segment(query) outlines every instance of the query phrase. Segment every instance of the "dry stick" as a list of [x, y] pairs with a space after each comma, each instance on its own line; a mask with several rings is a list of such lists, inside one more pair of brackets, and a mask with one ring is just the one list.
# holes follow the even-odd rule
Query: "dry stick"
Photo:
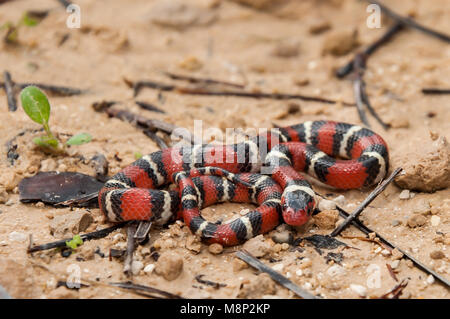
[[427, 94], [450, 94], [450, 89], [446, 89], [432, 88], [423, 88], [422, 91], [422, 93]]
[[287, 278], [266, 265], [253, 256], [248, 252], [244, 250], [236, 251], [236, 256], [253, 267], [261, 271], [266, 273], [275, 281], [286, 288], [292, 291], [297, 295], [302, 298], [307, 299], [317, 299], [317, 297], [302, 289], [296, 285], [291, 281]]
[[370, 125], [365, 114], [365, 110], [364, 105], [368, 109], [370, 113], [379, 123], [386, 131], [390, 126], [383, 121], [378, 115], [374, 109], [369, 101], [368, 96], [366, 90], [366, 86], [363, 77], [366, 67], [366, 62], [367, 56], [363, 53], [359, 53], [355, 56], [353, 64], [354, 74], [353, 85], [356, 104], [359, 116], [361, 120], [366, 126], [370, 127]]
[[159, 113], [165, 114], [167, 113], [163, 110], [162, 110], [154, 105], [146, 102], [139, 101], [135, 101], [136, 104], [143, 109], [150, 111], [156, 112]]
[[[405, 251], [389, 241], [378, 233], [363, 224], [359, 219], [355, 218], [355, 219], [351, 221], [351, 224], [367, 235], [374, 233], [376, 237], [380, 239], [380, 241], [389, 246], [393, 249], [397, 249], [401, 253], [408, 259], [412, 261], [415, 266], [425, 272], [434, 276], [438, 280], [449, 288], [450, 288], [450, 281], [438, 274], [434, 271], [430, 269]], [[347, 218], [351, 215], [339, 206], [335, 206], [339, 212], [340, 216]]]
[[17, 102], [14, 93], [14, 89], [13, 91], [14, 84], [8, 71], [4, 71], [4, 87], [7, 97], [8, 104], [8, 108], [10, 112], [15, 112], [17, 109]]
[[[86, 92], [86, 90], [81, 90], [81, 89], [63, 86], [59, 86], [50, 84], [37, 83], [33, 83], [29, 82], [31, 83], [13, 83], [15, 88], [23, 89], [24, 88], [28, 86], [35, 86], [40, 88], [50, 94], [56, 95], [59, 96], [67, 96], [78, 95], [82, 94]], [[4, 87], [6, 83], [0, 82], [0, 87]]]
[[[385, 44], [399, 31], [403, 29], [402, 23], [396, 22], [382, 37], [378, 39], [373, 43], [368, 46], [362, 53], [364, 55], [368, 57], [376, 51], [380, 47]], [[353, 71], [354, 63], [354, 59], [353, 59], [347, 63], [347, 64], [340, 68], [336, 72], [336, 76], [340, 78], [344, 77]]]
[[439, 39], [446, 42], [450, 43], [450, 35], [445, 34], [438, 31], [433, 30], [418, 23], [414, 20], [408, 17], [401, 16], [393, 11], [389, 8], [378, 1], [374, 0], [364, 0], [371, 4], [375, 4], [379, 6], [381, 10], [394, 20], [401, 23], [405, 26], [416, 29], [426, 34], [430, 35]]
[[182, 80], [187, 81], [191, 83], [202, 83], [207, 85], [211, 84], [215, 84], [233, 87], [238, 88], [243, 88], [246, 86], [242, 84], [237, 84], [229, 82], [223, 81], [207, 78], [199, 78], [195, 77], [176, 74], [168, 72], [163, 72], [165, 75], [174, 80]]
[[[118, 229], [123, 227], [129, 223], [127, 222], [123, 222], [118, 224], [117, 224], [107, 228], [89, 233], [84, 234], [80, 236], [83, 241], [103, 238], [112, 232]], [[56, 248], [61, 247], [66, 247], [66, 242], [72, 240], [72, 238], [65, 239], [49, 243], [32, 247], [27, 250], [28, 253]]]
[[396, 168], [392, 174], [373, 190], [363, 202], [357, 207], [355, 211], [346, 218], [343, 223], [340, 224], [330, 235], [330, 236], [334, 237], [340, 234], [344, 228], [346, 228], [351, 222], [353, 220], [360, 215], [363, 210], [385, 189], [402, 170], [402, 168]]
[[408, 282], [405, 278], [403, 281], [398, 284], [390, 291], [380, 297], [380, 299], [388, 299], [389, 296], [391, 293], [393, 297], [389, 298], [390, 299], [396, 299], [400, 296], [404, 288], [407, 286]]
[[[213, 96], [231, 96], [247, 98], [254, 98], [259, 99], [264, 98], [280, 100], [297, 99], [307, 101], [318, 102], [330, 104], [334, 104], [338, 103], [337, 101], [323, 98], [297, 94], [253, 92], [237, 91], [212, 91], [201, 88], [194, 88], [182, 87], [151, 81], [138, 81], [133, 85], [134, 91], [134, 96], [137, 96], [140, 90], [145, 87], [147, 88], [156, 89], [164, 91], [175, 91], [181, 94], [183, 94]], [[343, 105], [350, 106], [354, 106], [354, 103], [343, 102]]]
[[[134, 291], [137, 293], [136, 291], [142, 291], [148, 293], [156, 293], [170, 299], [182, 299], [182, 297], [159, 289], [147, 286], [136, 284], [125, 282], [127, 283], [109, 283], [109, 285], [125, 289]], [[142, 294], [142, 295], [154, 298], [161, 298], [153, 295]]]
[[60, 4], [64, 6], [64, 8], [66, 8], [73, 3], [69, 2], [71, 1], [65, 0], [57, 0]]
[[127, 242], [126, 257], [125, 259], [123, 272], [128, 276], [132, 276], [132, 270], [133, 254], [136, 247], [134, 239], [134, 237], [137, 228], [136, 223], [130, 223], [127, 228]]

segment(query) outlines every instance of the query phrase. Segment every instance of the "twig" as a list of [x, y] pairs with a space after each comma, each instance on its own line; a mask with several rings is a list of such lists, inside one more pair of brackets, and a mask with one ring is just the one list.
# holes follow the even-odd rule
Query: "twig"
[[[430, 269], [405, 251], [400, 248], [396, 245], [392, 243], [381, 235], [363, 224], [357, 217], [351, 221], [351, 224], [367, 235], [374, 233], [379, 240], [389, 246], [393, 249], [397, 249], [401, 253], [408, 259], [412, 261], [415, 266], [425, 272], [434, 276], [438, 280], [449, 288], [450, 288], [450, 281], [440, 275], [434, 271]], [[339, 212], [340, 216], [347, 218], [351, 215], [339, 206], [335, 206]]]
[[207, 85], [210, 84], [215, 84], [233, 87], [238, 88], [244, 88], [245, 86], [246, 85], [232, 83], [208, 78], [200, 78], [189, 76], [176, 74], [168, 72], [163, 72], [164, 74], [174, 80], [182, 80], [187, 81], [191, 83], [202, 83]]
[[56, 0], [63, 6], [65, 7], [63, 8], [67, 8], [69, 5], [73, 4], [68, 0]]
[[202, 274], [198, 274], [200, 275], [195, 276], [196, 281], [202, 284], [210, 286], [216, 289], [220, 288], [221, 287], [225, 287], [228, 285], [221, 283], [213, 282], [213, 281], [201, 279], [205, 276]]
[[17, 109], [17, 103], [16, 98], [14, 94], [14, 89], [13, 91], [14, 84], [8, 71], [4, 71], [4, 86], [5, 92], [7, 96], [8, 106], [9, 111], [14, 113]]
[[450, 89], [446, 89], [432, 88], [423, 88], [422, 91], [422, 93], [427, 94], [450, 94]]
[[386, 131], [390, 126], [383, 121], [378, 115], [374, 109], [369, 101], [368, 96], [366, 90], [366, 86], [363, 77], [366, 67], [366, 62], [367, 56], [363, 53], [357, 53], [354, 59], [353, 68], [354, 78], [353, 83], [355, 99], [358, 112], [359, 116], [361, 120], [366, 126], [370, 127], [366, 117], [365, 112], [364, 105], [368, 109], [370, 113], [379, 123]]
[[[403, 26], [401, 22], [396, 22], [382, 37], [378, 39], [373, 43], [368, 46], [362, 53], [364, 55], [368, 57], [376, 51], [380, 47], [388, 42], [398, 31], [402, 30]], [[340, 68], [336, 72], [336, 77], [342, 78], [349, 74], [353, 71], [354, 63], [354, 59], [353, 59], [347, 63], [347, 64]]]
[[[403, 281], [398, 284], [390, 291], [383, 295], [378, 298], [382, 299], [398, 299], [405, 287], [407, 286], [408, 282], [405, 278]], [[391, 295], [393, 296], [390, 298], [388, 298], [390, 294]]]
[[401, 23], [405, 26], [418, 30], [424, 33], [437, 38], [443, 41], [450, 43], [450, 36], [446, 34], [433, 30], [418, 23], [411, 18], [402, 16], [396, 13], [389, 8], [378, 1], [374, 0], [364, 0], [369, 3], [378, 5], [383, 12], [390, 17], [396, 21]]
[[[43, 90], [47, 92], [45, 93], [52, 94], [58, 96], [68, 96], [79, 95], [87, 92], [88, 91], [76, 88], [75, 88], [63, 86], [59, 86], [50, 84], [36, 83], [32, 82], [28, 83], [16, 83], [12, 82], [14, 87], [15, 88], [22, 89], [28, 86], [34, 86], [38, 87]], [[4, 87], [6, 85], [4, 82], [0, 82], [0, 87]]]
[[266, 265], [253, 256], [248, 252], [244, 250], [236, 251], [236, 256], [253, 267], [260, 271], [265, 272], [275, 281], [286, 288], [292, 291], [297, 295], [302, 298], [307, 299], [317, 299], [317, 297], [304, 290], [296, 285], [291, 281], [287, 278]]
[[[127, 222], [122, 222], [107, 228], [82, 235], [80, 236], [83, 241], [103, 238], [112, 232], [118, 229], [123, 227], [129, 223]], [[66, 247], [66, 242], [71, 240], [74, 238], [67, 238], [65, 239], [45, 244], [32, 247], [27, 250], [28, 253], [56, 248], [61, 247]]]
[[397, 282], [398, 282], [398, 279], [395, 274], [390, 264], [386, 263], [386, 267], [387, 267], [389, 273], [393, 279]]
[[144, 130], [144, 134], [148, 136], [150, 138], [156, 143], [159, 148], [163, 149], [168, 148], [167, 144], [164, 141], [164, 140], [155, 133], [150, 130]]
[[[202, 88], [191, 88], [172, 85], [151, 81], [139, 81], [133, 84], [134, 96], [137, 96], [140, 90], [145, 87], [147, 88], [156, 89], [164, 91], [175, 91], [181, 94], [183, 94], [213, 96], [232, 96], [246, 98], [252, 98], [261, 99], [263, 98], [279, 100], [297, 99], [301, 100], [331, 104], [339, 103], [337, 101], [323, 98], [303, 95], [297, 94], [275, 93], [252, 92], [240, 91], [221, 91], [209, 90]], [[353, 103], [343, 102], [343, 105], [349, 106], [353, 106]]]
[[127, 228], [127, 244], [126, 257], [125, 259], [123, 272], [128, 276], [132, 276], [132, 268], [133, 256], [136, 245], [134, 240], [134, 236], [136, 232], [137, 227], [136, 223], [130, 223]]
[[[128, 282], [122, 283], [118, 282], [120, 283], [109, 283], [109, 285], [129, 290], [150, 293], [155, 293], [163, 296], [169, 299], [183, 299], [181, 296], [174, 294], [155, 288], [147, 286], [136, 284], [135, 284]], [[144, 294], [143, 295], [154, 298], [162, 298], [157, 296]]]
[[140, 221], [138, 225], [137, 229], [134, 235], [134, 239], [138, 244], [142, 244], [143, 243], [148, 240], [147, 239], [152, 225], [152, 222], [150, 221]]
[[402, 168], [396, 168], [393, 173], [378, 186], [376, 187], [356, 209], [353, 213], [348, 216], [330, 235], [334, 237], [340, 234], [351, 222], [353, 220], [360, 215], [363, 210], [385, 189], [402, 170]]
[[167, 113], [163, 110], [162, 110], [154, 105], [146, 102], [139, 101], [135, 101], [136, 104], [143, 109], [150, 111], [156, 112], [159, 113], [165, 114]]

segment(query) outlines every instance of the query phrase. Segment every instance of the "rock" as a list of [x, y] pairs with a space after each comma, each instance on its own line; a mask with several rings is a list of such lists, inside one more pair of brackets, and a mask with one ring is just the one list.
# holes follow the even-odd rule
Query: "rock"
[[391, 224], [393, 227], [397, 227], [397, 226], [401, 225], [401, 221], [397, 220], [393, 220], [391, 223]]
[[181, 273], [183, 269], [183, 259], [179, 256], [173, 253], [169, 252], [163, 252], [158, 259], [155, 266], [155, 273], [159, 275], [164, 277], [166, 280], [171, 281], [177, 278]]
[[420, 145], [420, 149], [405, 155], [397, 165], [403, 167], [404, 173], [395, 178], [395, 183], [400, 187], [425, 192], [433, 192], [440, 189], [450, 187], [450, 146], [446, 138], [442, 136], [429, 145]]
[[334, 265], [327, 269], [327, 274], [331, 277], [335, 277], [337, 276], [346, 274], [346, 270], [342, 267], [338, 265]]
[[427, 221], [427, 220], [424, 216], [420, 215], [413, 215], [408, 219], [407, 224], [410, 228], [420, 227], [424, 225]]
[[245, 269], [249, 267], [248, 264], [240, 259], [236, 258], [234, 258], [233, 261], [233, 271], [236, 272], [240, 271], [241, 270]]
[[194, 56], [189, 56], [178, 63], [178, 65], [179, 67], [188, 71], [196, 71], [200, 70], [203, 66], [203, 64], [199, 59]]
[[158, 1], [152, 8], [150, 15], [150, 19], [152, 23], [165, 27], [180, 29], [185, 29], [192, 26], [203, 26], [211, 24], [217, 19], [217, 15], [214, 11], [191, 5], [183, 1], [167, 0], [169, 1]]
[[133, 260], [131, 266], [131, 271], [133, 275], [138, 275], [143, 268], [144, 268], [144, 264], [141, 261], [137, 260]]
[[298, 56], [299, 52], [299, 43], [295, 41], [287, 41], [285, 42], [281, 42], [276, 45], [271, 51], [271, 55], [282, 58], [290, 58]]
[[333, 210], [336, 208], [336, 204], [335, 202], [331, 200], [321, 199], [318, 204], [318, 209], [321, 211], [326, 211]]
[[217, 243], [215, 243], [211, 244], [208, 248], [209, 252], [215, 255], [220, 254], [223, 250], [223, 246], [221, 244]]
[[427, 284], [431, 285], [432, 284], [436, 281], [435, 280], [434, 276], [430, 274], [427, 278], [426, 280]]
[[435, 215], [433, 215], [430, 220], [431, 224], [433, 227], [437, 227], [440, 223], [440, 217]]
[[196, 236], [192, 235], [190, 236], [188, 236], [186, 240], [185, 247], [190, 250], [197, 254], [198, 253], [201, 251], [201, 247], [202, 247], [200, 238]]
[[9, 195], [6, 190], [6, 188], [0, 186], [0, 204], [2, 204], [6, 203], [9, 199]]
[[62, 215], [58, 215], [54, 217], [51, 221], [49, 226], [51, 234], [56, 237], [65, 237], [74, 235], [84, 231], [91, 225], [94, 220], [90, 214], [86, 212], [77, 211], [73, 211]]
[[4, 257], [0, 258], [0, 274], [2, 274], [0, 277], [0, 284], [8, 293], [11, 297], [16, 298], [28, 298], [26, 299], [37, 298], [40, 294], [40, 290], [37, 285], [35, 285], [33, 273], [33, 267], [30, 265], [24, 265], [20, 264], [14, 260]]
[[423, 201], [419, 201], [413, 208], [413, 213], [425, 215], [431, 214], [431, 207], [429, 202], [427, 201], [421, 200]]
[[430, 253], [430, 257], [433, 259], [441, 259], [445, 258], [445, 253], [440, 250], [435, 250]]
[[310, 82], [309, 78], [308, 78], [303, 75], [295, 75], [292, 79], [292, 81], [295, 85], [300, 86], [305, 86], [309, 84]]
[[23, 233], [15, 231], [14, 231], [9, 234], [8, 239], [11, 241], [22, 242], [27, 240], [27, 235]]
[[251, 254], [256, 257], [262, 257], [266, 255], [270, 250], [270, 246], [269, 244], [265, 242], [263, 235], [258, 235], [244, 243], [243, 248], [244, 249], [246, 250]]
[[337, 210], [324, 210], [319, 213], [313, 217], [313, 223], [322, 229], [334, 229], [337, 221], [339, 217], [339, 214]]
[[402, 253], [396, 248], [394, 248], [391, 253], [394, 260], [398, 260], [402, 258], [403, 258], [403, 253]]
[[399, 195], [399, 199], [405, 200], [410, 198], [410, 191], [407, 189], [403, 190]]
[[277, 264], [273, 266], [272, 265], [272, 269], [275, 271], [280, 272], [283, 270], [284, 266], [284, 265], [280, 263], [281, 264]]
[[300, 277], [303, 275], [303, 270], [302, 269], [298, 269], [298, 271], [297, 269], [295, 274]]
[[386, 257], [391, 255], [391, 252], [389, 250], [385, 249], [384, 248], [381, 252], [382, 255]]
[[337, 205], [341, 206], [341, 207], [346, 205], [346, 199], [344, 195], [340, 195], [338, 196], [333, 200]]
[[323, 42], [322, 49], [322, 55], [330, 54], [336, 56], [341, 56], [351, 52], [354, 48], [358, 46], [358, 33], [356, 29], [341, 29], [343, 30], [338, 30], [330, 32], [325, 38]]
[[271, 295], [276, 293], [277, 289], [275, 282], [271, 279], [269, 275], [265, 273], [263, 273], [251, 279], [249, 283], [243, 284], [241, 290], [239, 291], [238, 298], [248, 298], [250, 299], [261, 298], [262, 295]]
[[391, 268], [394, 269], [398, 268], [399, 264], [400, 264], [400, 260], [395, 260], [391, 262]]
[[292, 242], [293, 240], [293, 236], [286, 226], [286, 224], [283, 224], [279, 226], [274, 233], [271, 238], [276, 243], [282, 244], [285, 243], [287, 244]]
[[152, 273], [155, 268], [155, 264], [149, 264], [145, 266], [143, 271], [147, 274], [148, 274]]
[[367, 296], [367, 288], [361, 285], [353, 284], [351, 284], [350, 287], [351, 290], [360, 296], [363, 297]]

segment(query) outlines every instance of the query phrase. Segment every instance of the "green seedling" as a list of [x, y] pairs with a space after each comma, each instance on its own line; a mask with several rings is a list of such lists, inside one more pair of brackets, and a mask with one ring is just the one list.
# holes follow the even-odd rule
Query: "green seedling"
[[79, 246], [83, 244], [83, 240], [81, 239], [80, 235], [75, 235], [70, 241], [66, 241], [66, 246], [74, 250]]
[[140, 151], [136, 151], [135, 153], [134, 151], [134, 156], [136, 160], [142, 158], [143, 156], [143, 155]]
[[[47, 96], [38, 88], [34, 86], [28, 86], [21, 91], [20, 96], [23, 108], [26, 114], [35, 122], [42, 125], [47, 135], [33, 138], [33, 142], [37, 145], [43, 147], [58, 149], [60, 144], [57, 138], [53, 134], [50, 129], [49, 124], [50, 112], [51, 108]], [[71, 137], [65, 144], [62, 142], [63, 148], [67, 145], [79, 145], [87, 143], [92, 140], [92, 136], [88, 133], [82, 133]]]
[[34, 18], [27, 12], [25, 12], [20, 20], [16, 23], [15, 24], [9, 21], [0, 26], [0, 30], [4, 29], [8, 30], [4, 38], [5, 42], [13, 44], [16, 44], [18, 41], [18, 30], [22, 27], [24, 26], [29, 27], [33, 27], [37, 25], [40, 21], [39, 19]]

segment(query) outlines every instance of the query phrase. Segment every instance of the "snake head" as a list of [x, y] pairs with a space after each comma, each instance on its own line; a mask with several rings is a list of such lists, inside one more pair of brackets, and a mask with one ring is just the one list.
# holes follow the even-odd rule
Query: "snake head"
[[288, 224], [294, 226], [300, 226], [306, 223], [313, 212], [315, 204], [314, 196], [305, 191], [300, 189], [292, 190], [291, 191], [287, 188], [283, 194], [281, 201], [282, 207], [282, 213], [284, 221]]

